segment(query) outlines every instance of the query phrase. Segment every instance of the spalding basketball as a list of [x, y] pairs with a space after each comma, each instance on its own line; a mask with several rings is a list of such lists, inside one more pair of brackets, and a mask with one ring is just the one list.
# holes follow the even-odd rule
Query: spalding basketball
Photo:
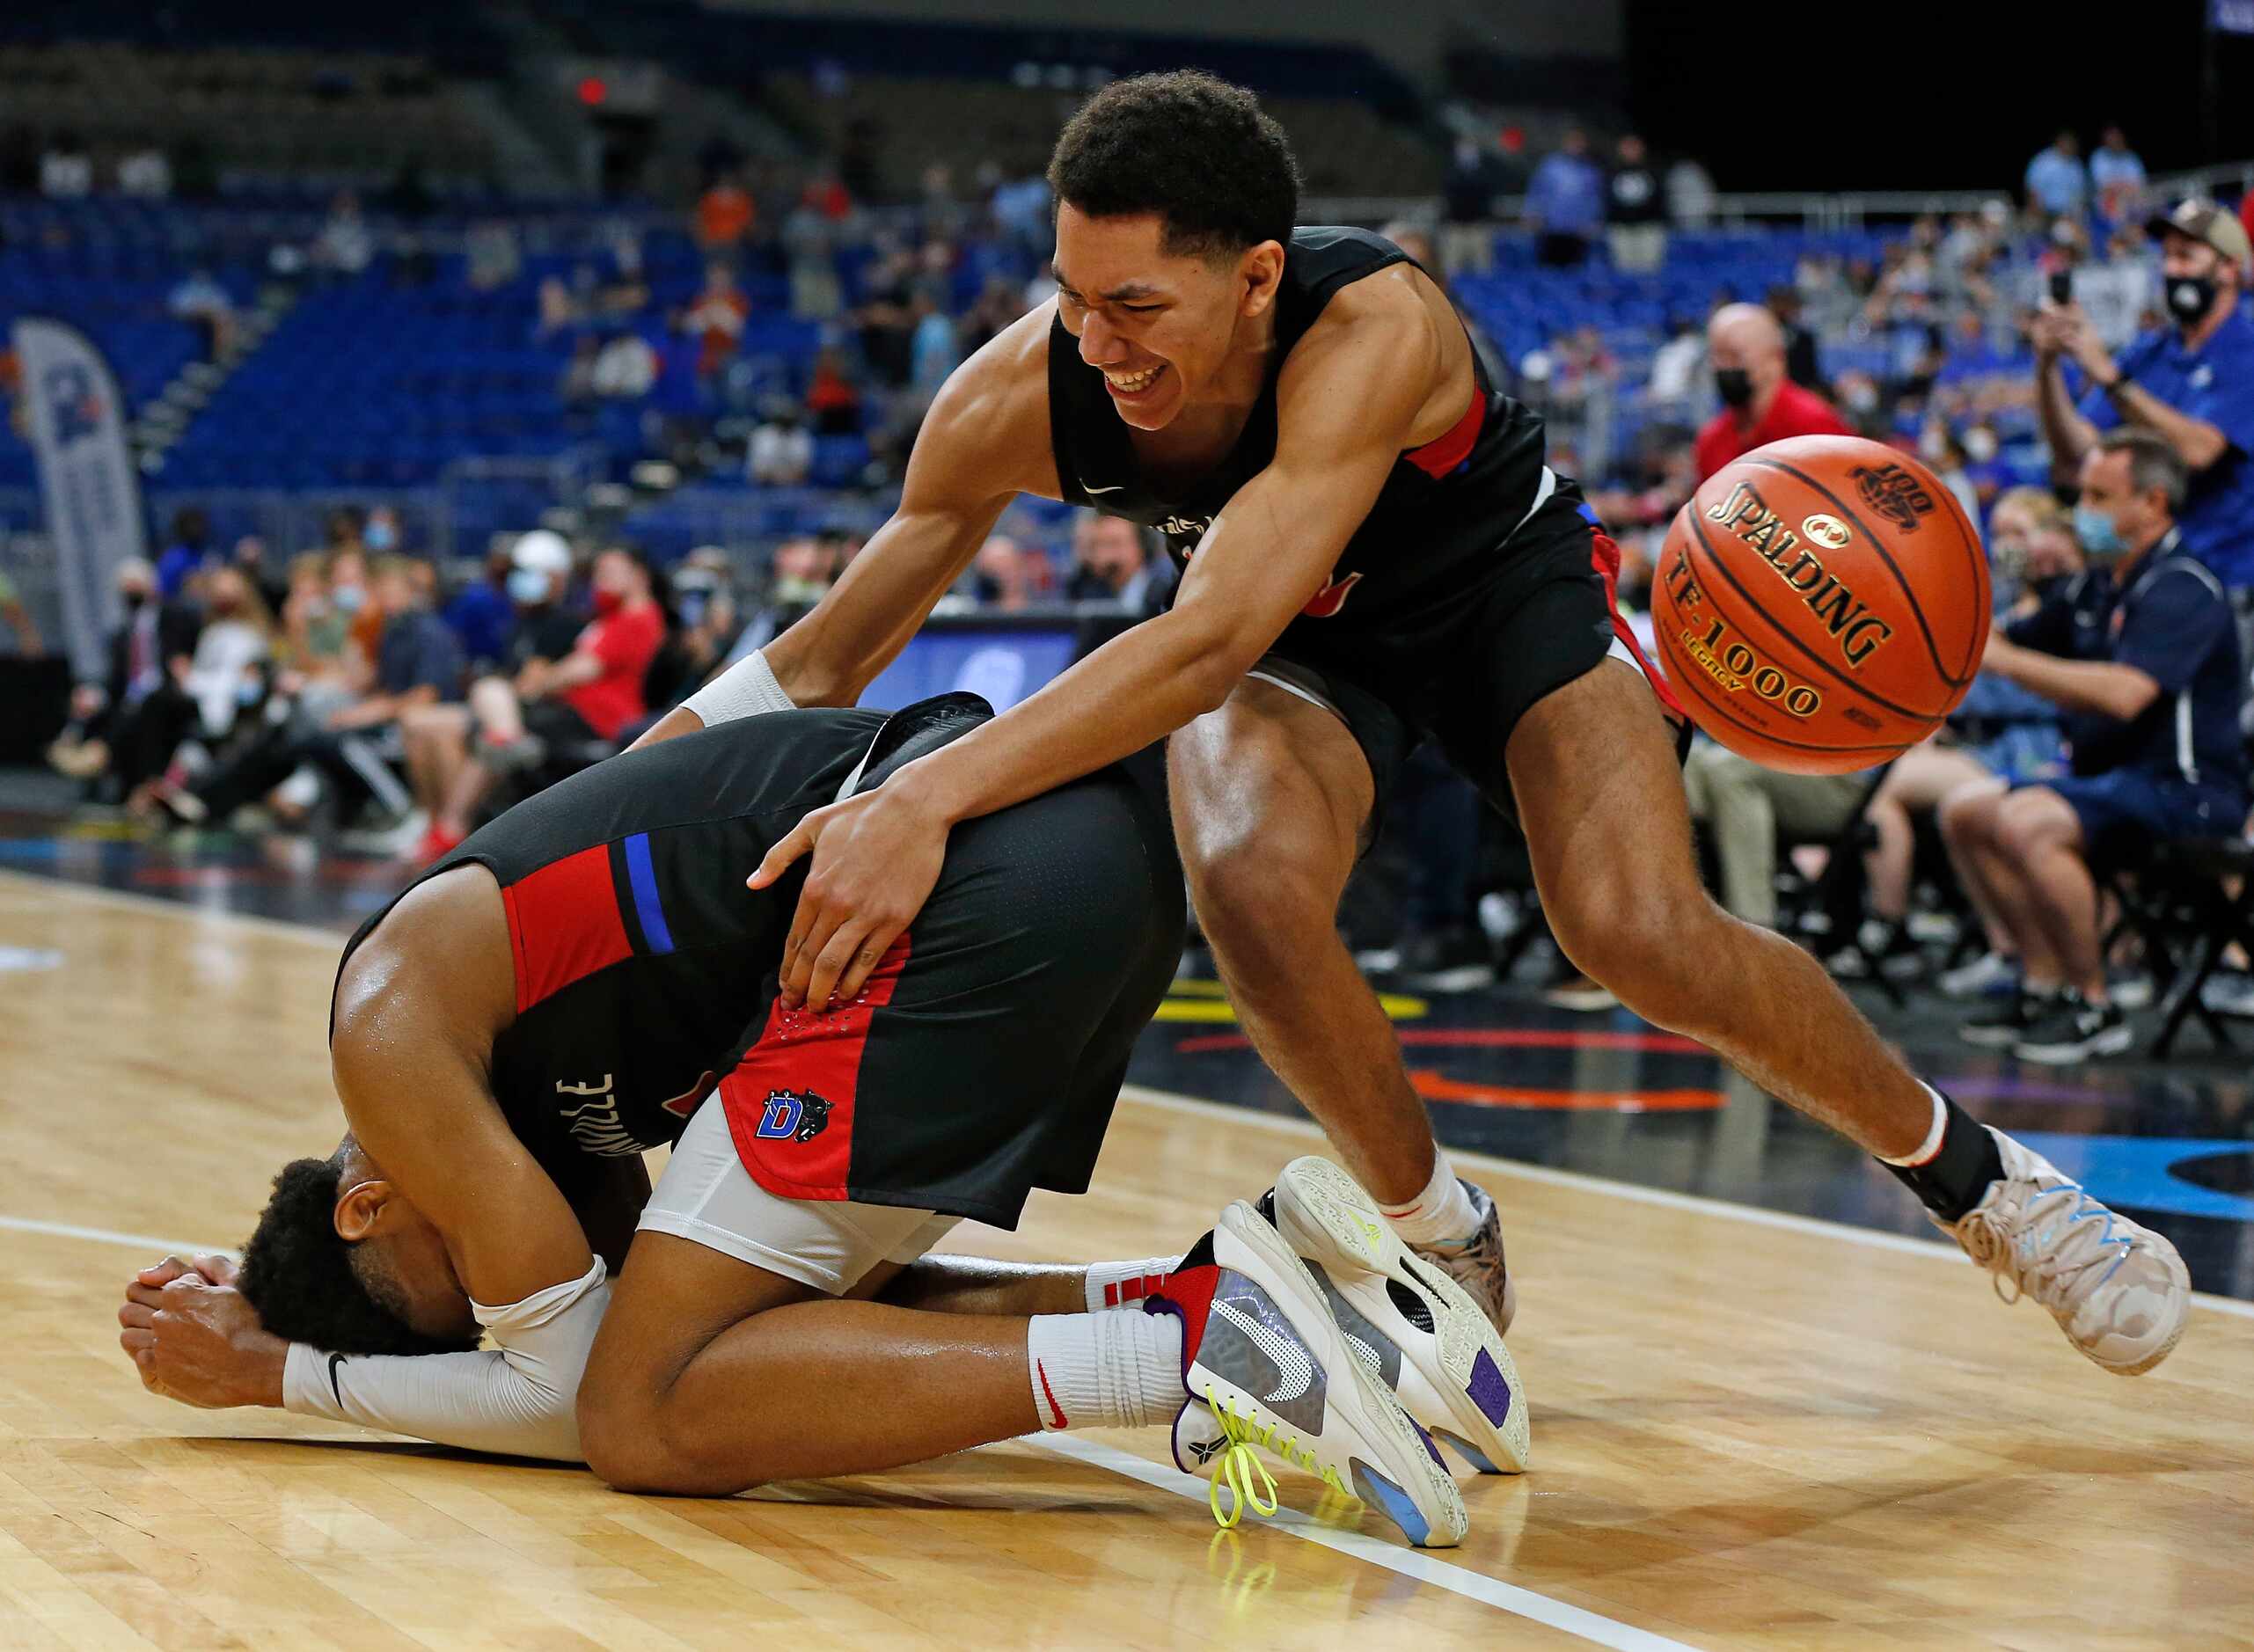
[[1743, 457], [1707, 480], [1671, 525], [1654, 582], [1654, 633], [1667, 676], [1700, 727], [1727, 748], [1771, 768], [1811, 775], [1853, 771], [1884, 763], [1931, 734], [1962, 700], [1979, 667], [1990, 625], [1990, 580], [1979, 532], [1946, 486], [1918, 461], [1877, 442], [1846, 436], [1804, 436], [1777, 442]]

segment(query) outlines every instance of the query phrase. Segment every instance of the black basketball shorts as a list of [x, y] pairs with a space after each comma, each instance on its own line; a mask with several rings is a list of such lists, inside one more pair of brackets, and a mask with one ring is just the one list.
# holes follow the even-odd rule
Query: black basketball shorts
[[1262, 658], [1250, 675], [1326, 707], [1345, 722], [1370, 764], [1379, 815], [1403, 763], [1424, 739], [1437, 740], [1449, 761], [1507, 819], [1519, 818], [1505, 762], [1505, 748], [1519, 720], [1535, 703], [1614, 656], [1641, 670], [1679, 732], [1679, 751], [1687, 749], [1690, 723], [1664, 676], [1644, 655], [1617, 607], [1618, 548], [1575, 490], [1553, 496], [1510, 538], [1493, 575], [1464, 596], [1453, 618], [1437, 637], [1427, 632], [1414, 649], [1390, 650], [1355, 638], [1330, 645], [1301, 632]]

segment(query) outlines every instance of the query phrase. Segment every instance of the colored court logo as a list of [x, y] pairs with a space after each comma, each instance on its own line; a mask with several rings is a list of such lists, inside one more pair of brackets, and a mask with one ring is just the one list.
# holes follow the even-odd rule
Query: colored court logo
[[769, 1091], [755, 1134], [758, 1138], [809, 1143], [827, 1128], [832, 1103], [810, 1091], [798, 1092], [779, 1089]]

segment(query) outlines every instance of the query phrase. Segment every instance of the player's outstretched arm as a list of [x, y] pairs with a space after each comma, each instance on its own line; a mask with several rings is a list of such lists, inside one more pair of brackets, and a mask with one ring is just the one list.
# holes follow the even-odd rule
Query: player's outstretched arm
[[1049, 435], [1046, 354], [1051, 306], [1043, 305], [998, 335], [947, 379], [926, 419], [911, 458], [899, 509], [874, 536], [822, 601], [788, 631], [705, 686], [635, 742], [643, 746], [735, 718], [794, 707], [850, 706], [899, 653], [969, 564], [1011, 500], [1021, 492], [1057, 493]]
[[1133, 753], [1218, 705], [1331, 574], [1337, 558], [1376, 500], [1445, 370], [1440, 335], [1430, 311], [1408, 286], [1369, 283], [1342, 295], [1291, 355], [1279, 380], [1277, 457], [1222, 509], [1192, 558], [1173, 609], [1109, 642], [999, 718], [903, 770], [875, 793], [812, 813], [770, 852], [750, 884], [768, 887], [799, 857], [817, 850], [786, 947], [781, 983], [787, 1004], [851, 997], [930, 894], [952, 823], [1016, 803]]

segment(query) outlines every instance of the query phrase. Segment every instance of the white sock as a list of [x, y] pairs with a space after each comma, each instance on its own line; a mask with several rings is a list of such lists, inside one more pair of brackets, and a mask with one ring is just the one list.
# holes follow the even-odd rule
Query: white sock
[[1087, 1268], [1086, 1284], [1087, 1306], [1090, 1312], [1131, 1306], [1155, 1290], [1159, 1281], [1179, 1266], [1179, 1255], [1131, 1261], [1091, 1263]]
[[1427, 1186], [1413, 1199], [1401, 1204], [1379, 1203], [1379, 1209], [1401, 1239], [1411, 1244], [1449, 1244], [1469, 1237], [1480, 1224], [1479, 1215], [1453, 1170], [1446, 1152], [1436, 1144], [1433, 1172]]
[[1921, 1084], [1932, 1100], [1931, 1123], [1924, 1141], [1908, 1155], [1898, 1158], [1881, 1157], [1882, 1162], [1906, 1168], [1922, 1166], [1930, 1161], [1940, 1150], [1948, 1122], [1948, 1115], [1943, 1096], [1930, 1086]]
[[1088, 1313], [1034, 1316], [1028, 1324], [1028, 1379], [1043, 1432], [1094, 1426], [1145, 1427], [1170, 1422], [1183, 1400], [1181, 1321], [1174, 1315], [1117, 1310]]

